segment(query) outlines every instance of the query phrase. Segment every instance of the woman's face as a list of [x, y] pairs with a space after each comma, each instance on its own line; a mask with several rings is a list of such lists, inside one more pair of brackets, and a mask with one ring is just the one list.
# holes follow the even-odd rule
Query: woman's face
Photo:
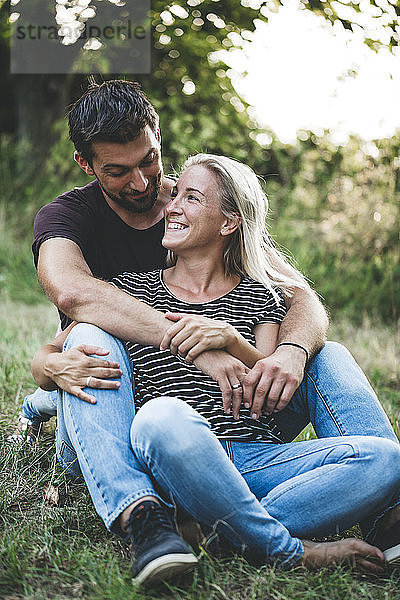
[[165, 209], [165, 232], [162, 242], [163, 246], [179, 254], [194, 250], [209, 249], [219, 246], [223, 249], [225, 238], [221, 233], [227, 220], [220, 210], [220, 202], [218, 192], [218, 183], [214, 174], [202, 165], [193, 165], [185, 170], [174, 187], [171, 191], [171, 199]]

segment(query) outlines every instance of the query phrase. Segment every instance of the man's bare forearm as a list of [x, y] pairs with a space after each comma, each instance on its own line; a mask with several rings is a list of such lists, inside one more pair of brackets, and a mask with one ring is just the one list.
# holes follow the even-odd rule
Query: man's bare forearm
[[328, 325], [328, 317], [322, 305], [312, 290], [308, 287], [305, 291], [298, 289], [288, 303], [288, 312], [280, 326], [277, 345], [287, 342], [289, 344], [277, 347], [274, 353], [266, 358], [258, 361], [250, 372], [245, 376], [243, 383], [243, 401], [251, 406], [252, 413], [258, 418], [263, 409], [268, 413], [278, 412], [285, 408], [303, 379], [308, 354], [310, 358], [319, 351], [325, 341]]
[[[144, 345], [159, 346], [164, 335], [171, 323], [162, 313], [126, 293], [103, 281], [95, 280], [90, 290], [72, 303], [71, 310], [65, 313], [79, 322], [88, 322], [96, 325], [111, 334], [121, 339], [128, 339]], [[197, 359], [193, 361], [196, 367], [203, 372], [215, 378], [213, 372], [216, 362], [216, 351], [205, 351]], [[229, 354], [218, 350], [218, 356], [226, 355], [228, 360]]]
[[[70, 285], [68, 289], [74, 289], [64, 296], [58, 295], [57, 302], [48, 294], [54, 303], [66, 314], [77, 322], [84, 322], [93, 324], [121, 339], [128, 339], [144, 345], [159, 346], [164, 335], [171, 323], [163, 314], [110, 284], [85, 273], [81, 273], [79, 279], [79, 287], [75, 279], [75, 286]], [[223, 351], [205, 351], [193, 361], [197, 368], [217, 380], [215, 368], [225, 355], [228, 362], [231, 357]], [[50, 381], [43, 372], [43, 365], [52, 352], [58, 352], [53, 346], [49, 345], [40, 350], [35, 358], [36, 374], [35, 379], [39, 382], [38, 377], [42, 377], [39, 384], [50, 386], [45, 389], [52, 389]], [[215, 360], [218, 355], [219, 362]], [[51, 287], [47, 286], [47, 292]], [[62, 333], [56, 339], [61, 338]]]
[[322, 304], [315, 293], [310, 289], [304, 290], [297, 290], [288, 303], [288, 311], [280, 326], [278, 339], [278, 343], [287, 342], [297, 343], [307, 349], [310, 357], [316, 354], [325, 343], [329, 324], [328, 316]]
[[[53, 238], [43, 243], [40, 250], [38, 265], [38, 277], [43, 290], [54, 304], [74, 321], [92, 323], [118, 338], [133, 340], [140, 344], [158, 347], [171, 323], [162, 313], [145, 304], [121, 290], [106, 282], [95, 278], [91, 272], [83, 256], [81, 249], [72, 241], [64, 238]], [[214, 352], [204, 352], [195, 362], [196, 367], [218, 380], [214, 372], [216, 363]], [[42, 380], [44, 385], [51, 385], [49, 381]], [[230, 361], [231, 357], [226, 354], [226, 361]]]
[[109, 333], [121, 339], [131, 339], [141, 344], [158, 346], [170, 322], [159, 312], [105, 281], [95, 278], [88, 266], [79, 247], [72, 241], [61, 238], [52, 238], [42, 244], [39, 255], [38, 268], [38, 278], [43, 290], [50, 299], [59, 309], [73, 320], [79, 322], [86, 322], [96, 325]]
[[80, 285], [73, 288], [73, 292], [66, 293], [58, 298], [58, 307], [72, 319], [78, 322], [85, 322], [93, 324], [121, 339], [132, 340], [145, 345], [159, 346], [162, 338], [170, 323], [161, 312], [156, 310], [123, 291], [106, 282], [97, 279], [90, 275], [81, 275], [80, 280]]

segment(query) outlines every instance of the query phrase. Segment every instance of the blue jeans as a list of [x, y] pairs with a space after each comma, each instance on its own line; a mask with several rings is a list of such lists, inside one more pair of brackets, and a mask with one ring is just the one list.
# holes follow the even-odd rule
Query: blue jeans
[[[308, 424], [312, 424], [318, 438], [352, 435], [369, 435], [387, 438], [398, 443], [396, 435], [384, 411], [366, 377], [348, 350], [337, 342], [327, 342], [321, 350], [311, 361], [303, 381], [285, 409], [273, 416], [276, 420], [286, 442], [293, 441]], [[57, 403], [58, 391], [46, 392], [39, 388], [32, 394], [25, 397], [23, 404], [24, 416], [31, 419], [47, 420], [57, 413]], [[103, 338], [104, 332], [96, 328], [88, 331], [88, 336], [95, 344], [100, 331], [100, 343], [108, 344], [108, 337]]]
[[385, 413], [365, 375], [348, 350], [341, 344], [334, 342], [327, 342], [320, 351], [311, 361], [301, 384], [286, 408], [273, 415], [284, 436], [285, 441], [293, 441], [310, 421], [318, 438], [332, 437], [347, 435], [369, 435], [386, 438], [398, 443], [400, 443]]
[[57, 415], [58, 390], [47, 392], [38, 387], [35, 392], [25, 397], [22, 406], [22, 411], [25, 417], [33, 421], [40, 421], [45, 422]]
[[[125, 508], [143, 496], [152, 495], [167, 503], [182, 507], [209, 530], [214, 529], [228, 539], [235, 549], [247, 549], [249, 554], [264, 561], [272, 560], [284, 565], [294, 564], [304, 551], [299, 537], [325, 536], [345, 529], [361, 519], [368, 519], [371, 525], [390, 506], [394, 505], [400, 485], [400, 470], [392, 466], [400, 464], [400, 447], [398, 443], [381, 437], [339, 437], [295, 443], [278, 444], [219, 441], [210, 430], [208, 422], [181, 400], [170, 398], [160, 398], [150, 401], [135, 415], [131, 364], [123, 343], [92, 325], [80, 324], [73, 329], [66, 342], [65, 350], [84, 342], [107, 348], [110, 352], [108, 359], [119, 362], [123, 372], [120, 389], [116, 390], [95, 390], [97, 405], [90, 405], [66, 393], [59, 396], [57, 446], [59, 460], [67, 468], [76, 472], [76, 457], [97, 511], [108, 528], [120, 534], [118, 517]], [[313, 398], [311, 419], [323, 422], [320, 412], [330, 413], [319, 389], [308, 384], [307, 401]], [[305, 402], [305, 393], [299, 391], [291, 409], [304, 421], [300, 408]], [[319, 374], [314, 368], [314, 381]], [[342, 433], [335, 428], [336, 437]], [[321, 408], [315, 407], [318, 398]]]
[[[167, 483], [153, 472], [154, 455], [146, 454], [148, 465], [142, 452], [148, 443], [155, 452], [163, 446], [160, 439], [153, 443], [160, 404], [149, 403], [134, 417], [133, 384], [130, 362], [122, 343], [94, 326], [81, 324], [72, 331], [66, 343], [65, 350], [84, 342], [110, 349], [109, 359], [120, 363], [124, 373], [119, 390], [108, 391], [96, 390], [97, 405], [92, 406], [65, 393], [60, 399], [58, 411], [57, 451], [61, 463], [73, 473], [79, 473], [76, 456], [97, 510], [108, 528], [119, 534], [118, 515], [131, 503], [146, 495], [157, 495], [162, 501], [171, 498], [209, 528], [218, 522], [235, 547], [246, 545], [255, 552], [261, 552], [254, 539], [268, 540], [267, 555], [289, 564], [296, 561], [303, 549], [296, 536], [308, 537], [332, 534], [365, 517], [364, 532], [368, 531], [388, 506], [397, 504], [396, 493], [400, 486], [394, 465], [398, 465], [399, 446], [395, 435], [369, 384], [349, 353], [339, 344], [328, 343], [312, 362], [307, 377], [287, 408], [278, 415], [280, 427], [290, 440], [311, 420], [318, 435], [337, 438], [279, 445], [273, 444], [217, 441], [202, 418], [194, 412], [192, 438], [199, 449], [199, 431], [206, 439], [200, 456], [207, 457], [202, 469], [193, 468], [192, 454], [177, 446], [180, 464], [188, 468], [185, 476], [177, 475], [164, 464], [159, 473], [170, 474]], [[239, 503], [240, 493], [245, 493], [241, 505], [248, 507], [250, 512], [239, 509], [228, 511], [215, 506], [215, 486], [221, 483], [218, 472], [230, 466], [223, 487]], [[261, 538], [259, 531], [251, 539], [252, 517], [243, 529], [243, 514], [256, 515], [266, 532]], [[178, 418], [173, 417], [163, 429], [165, 442], [174, 435], [174, 425], [185, 421], [185, 414]], [[337, 436], [361, 433], [370, 434], [393, 440], [355, 437], [344, 440]], [[393, 462], [387, 470], [388, 482], [384, 482], [382, 456]], [[141, 438], [137, 429], [148, 414], [147, 432]], [[187, 497], [179, 488], [183, 481], [191, 481], [185, 490], [197, 490]], [[212, 460], [206, 452], [207, 448], [220, 449]], [[206, 471], [208, 487], [199, 475]], [[203, 498], [199, 506], [193, 506], [195, 498]], [[183, 451], [192, 461], [181, 461]], [[357, 398], [357, 406], [352, 405], [351, 397]], [[210, 465], [219, 465], [211, 474]], [[362, 485], [365, 480], [369, 480], [369, 486]], [[379, 468], [375, 462], [379, 454]], [[379, 472], [379, 486], [375, 479]], [[236, 495], [231, 491], [239, 487]], [[348, 506], [351, 493], [352, 505]]]

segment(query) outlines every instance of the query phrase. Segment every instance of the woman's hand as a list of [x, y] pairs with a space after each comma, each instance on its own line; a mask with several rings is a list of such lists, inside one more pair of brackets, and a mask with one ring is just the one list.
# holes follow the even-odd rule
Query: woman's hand
[[224, 351], [218, 350], [212, 350], [197, 357], [194, 361], [195, 366], [208, 375], [218, 383], [221, 390], [223, 405], [225, 413], [230, 414], [231, 410], [235, 419], [239, 419], [239, 412], [242, 401], [242, 390], [241, 383], [249, 369], [246, 365], [236, 358]]
[[169, 348], [172, 354], [178, 354], [185, 358], [186, 362], [191, 362], [203, 352], [207, 350], [215, 350], [229, 347], [234, 344], [239, 335], [233, 326], [226, 322], [211, 319], [203, 316], [181, 313], [166, 313], [165, 317], [175, 322], [166, 332], [160, 344], [160, 349], [163, 350]]
[[117, 381], [109, 381], [112, 379], [121, 377], [122, 372], [118, 363], [94, 357], [90, 355], [105, 356], [110, 352], [102, 348], [84, 344], [82, 344], [65, 352], [59, 353], [55, 352], [48, 355], [44, 367], [45, 374], [56, 383], [58, 387], [82, 400], [94, 404], [96, 403], [96, 398], [83, 390], [83, 388], [88, 387], [100, 389], [118, 389], [121, 383]]
[[302, 540], [304, 548], [304, 552], [303, 556], [297, 564], [302, 564], [307, 568], [312, 570], [331, 565], [336, 565], [342, 563], [347, 563], [354, 567], [359, 566], [364, 570], [378, 574], [383, 572], [384, 568], [384, 556], [381, 550], [369, 544], [362, 540], [354, 538], [348, 538], [339, 541], [331, 542], [317, 543], [306, 540]]

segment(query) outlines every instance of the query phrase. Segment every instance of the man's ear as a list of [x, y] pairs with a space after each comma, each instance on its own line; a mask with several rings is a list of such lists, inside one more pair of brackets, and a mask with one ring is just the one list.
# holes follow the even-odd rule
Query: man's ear
[[157, 141], [160, 143], [161, 146], [161, 135], [160, 128], [158, 127], [155, 133]]
[[227, 236], [232, 234], [235, 230], [237, 230], [242, 222], [242, 219], [239, 213], [235, 213], [234, 217], [232, 218], [227, 218], [221, 228], [220, 234], [223, 236]]
[[74, 154], [74, 160], [78, 163], [81, 168], [87, 175], [91, 176], [95, 175], [93, 170], [87, 161], [83, 158], [75, 151]]

